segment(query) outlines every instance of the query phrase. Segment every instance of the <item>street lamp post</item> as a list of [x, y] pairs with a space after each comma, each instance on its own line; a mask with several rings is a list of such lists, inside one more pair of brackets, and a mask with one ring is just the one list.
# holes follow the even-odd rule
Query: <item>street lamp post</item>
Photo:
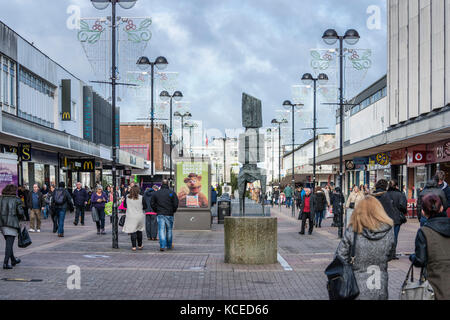
[[175, 91], [171, 96], [167, 91], [163, 91], [160, 95], [161, 100], [166, 102], [170, 99], [170, 132], [169, 136], [170, 146], [170, 176], [171, 184], [173, 181], [173, 159], [172, 154], [173, 144], [172, 140], [173, 132], [173, 117], [172, 113], [173, 101], [174, 100], [178, 102], [183, 98], [183, 94], [179, 91]]
[[189, 119], [193, 116], [192, 115], [190, 112], [186, 112], [183, 114], [182, 114], [178, 111], [174, 113], [174, 116], [177, 117], [181, 118], [181, 150], [179, 154], [179, 155], [182, 159], [184, 156], [184, 119]]
[[167, 59], [161, 56], [157, 58], [154, 62], [151, 62], [148, 57], [142, 56], [137, 62], [138, 67], [142, 70], [146, 70], [150, 65], [151, 71], [151, 128], [151, 177], [153, 183], [154, 173], [154, 123], [155, 117], [154, 112], [155, 114], [154, 105], [154, 67], [156, 66], [159, 70], [163, 70], [167, 67], [168, 63]]
[[137, 0], [91, 0], [92, 5], [99, 10], [105, 10], [111, 2], [112, 7], [111, 24], [111, 60], [112, 64], [111, 69], [111, 81], [112, 89], [111, 93], [112, 103], [112, 165], [113, 191], [112, 225], [112, 245], [113, 249], [119, 249], [118, 238], [118, 222], [117, 199], [116, 189], [117, 183], [116, 169], [117, 157], [116, 124], [116, 86], [117, 82], [116, 49], [116, 30], [117, 26], [116, 15], [116, 5], [119, 4], [124, 9], [131, 9], [135, 4]]
[[314, 96], [313, 117], [313, 137], [314, 135], [313, 142], [313, 191], [315, 190], [316, 184], [316, 149], [317, 125], [317, 82], [319, 82], [319, 86], [321, 84], [325, 84], [328, 80], [328, 76], [323, 73], [319, 74], [317, 78], [315, 78], [309, 73], [307, 73], [302, 76], [302, 80], [304, 84], [309, 85], [313, 83]]
[[273, 119], [271, 123], [277, 125], [278, 125], [279, 139], [279, 159], [279, 178], [278, 183], [280, 187], [281, 181], [281, 126], [282, 124], [286, 124], [289, 122], [285, 119], [283, 119], [280, 121], [276, 119]]
[[[340, 111], [339, 110], [340, 118], [340, 142], [339, 171], [339, 185], [342, 193], [344, 191], [343, 186], [343, 123], [344, 111], [343, 74], [344, 50], [343, 45], [344, 39], [348, 45], [355, 45], [359, 41], [360, 37], [359, 33], [356, 30], [352, 29], [347, 30], [344, 36], [339, 36], [335, 29], [328, 29], [323, 34], [322, 38], [327, 45], [333, 45], [339, 40], [339, 55], [340, 77], [340, 83], [339, 87], [340, 95], [339, 101]], [[344, 205], [345, 204], [341, 203], [340, 208], [341, 208], [339, 232], [339, 238], [343, 237], [344, 220], [343, 222]]]
[[185, 122], [184, 127], [189, 128], [190, 136], [190, 149], [191, 161], [193, 158], [192, 141], [192, 130], [197, 127], [199, 126], [195, 123], [186, 123]]
[[[300, 107], [304, 106], [304, 104], [293, 104], [291, 101], [288, 100], [284, 101], [283, 106], [287, 108], [290, 108], [292, 113], [292, 190], [294, 193], [295, 187], [295, 122], [294, 124], [295, 118], [295, 109], [300, 110]], [[295, 209], [293, 204], [292, 206], [292, 215], [294, 218], [295, 214]]]

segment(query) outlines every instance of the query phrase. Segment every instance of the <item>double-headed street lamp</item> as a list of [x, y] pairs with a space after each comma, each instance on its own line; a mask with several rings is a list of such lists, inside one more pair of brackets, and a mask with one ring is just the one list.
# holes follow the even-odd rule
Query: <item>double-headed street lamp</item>
[[184, 127], [188, 128], [190, 133], [190, 151], [191, 161], [193, 158], [192, 141], [192, 131], [193, 129], [198, 127], [199, 126], [195, 123], [190, 123], [186, 122], [184, 125]]
[[138, 67], [142, 70], [146, 70], [149, 66], [151, 69], [151, 126], [151, 177], [153, 183], [154, 173], [154, 123], [155, 117], [154, 112], [155, 114], [154, 107], [154, 67], [156, 66], [159, 70], [163, 70], [167, 68], [168, 62], [166, 58], [161, 56], [157, 58], [154, 62], [151, 62], [148, 57], [142, 56], [137, 62]]
[[279, 176], [278, 183], [280, 187], [281, 181], [281, 126], [282, 124], [286, 124], [289, 122], [285, 119], [280, 120], [274, 119], [270, 122], [273, 123], [271, 124], [278, 125], [279, 139], [279, 161]]
[[319, 74], [317, 78], [315, 78], [309, 73], [305, 73], [302, 77], [302, 82], [306, 85], [311, 85], [313, 82], [314, 97], [313, 112], [313, 137], [314, 135], [313, 142], [313, 190], [315, 190], [316, 184], [316, 149], [317, 125], [317, 81], [321, 86], [327, 83], [329, 79], [327, 75], [323, 73]]
[[112, 162], [113, 194], [112, 221], [112, 245], [113, 249], [119, 249], [118, 232], [118, 222], [117, 199], [117, 195], [115, 191], [117, 186], [116, 175], [117, 152], [116, 125], [116, 93], [117, 77], [116, 54], [116, 30], [117, 26], [116, 15], [116, 5], [118, 4], [124, 9], [131, 9], [135, 4], [137, 0], [91, 0], [92, 5], [99, 10], [105, 10], [111, 2], [112, 7], [111, 24], [111, 60], [112, 64], [111, 69], [111, 81], [112, 89], [111, 93], [112, 103]]
[[[305, 105], [300, 103], [298, 104], [293, 104], [291, 101], [287, 100], [283, 102], [283, 106], [286, 108], [291, 109], [292, 117], [292, 191], [294, 194], [295, 186], [295, 111], [300, 109], [300, 108]], [[293, 204], [292, 206], [292, 215], [294, 218], [295, 214], [295, 209]]]
[[[343, 84], [344, 79], [343, 76], [344, 68], [343, 64], [344, 60], [344, 51], [343, 44], [344, 40], [348, 45], [353, 45], [357, 44], [360, 38], [359, 34], [356, 30], [352, 29], [347, 30], [344, 36], [339, 36], [335, 29], [328, 29], [323, 34], [322, 38], [327, 45], [334, 45], [339, 40], [339, 54], [340, 76], [340, 83], [339, 87], [340, 95], [339, 101], [340, 111], [340, 143], [339, 172], [339, 185], [342, 193], [343, 191], [343, 128], [344, 106], [344, 94], [343, 90], [344, 82]], [[344, 204], [342, 202], [341, 204], [340, 224], [339, 229], [339, 238], [343, 238], [343, 223]]]
[[181, 120], [181, 149], [179, 155], [182, 159], [184, 156], [184, 121], [185, 119], [189, 119], [193, 116], [192, 115], [190, 112], [186, 112], [183, 114], [179, 113], [181, 112], [176, 111], [174, 114], [175, 117], [179, 117]]
[[165, 102], [166, 102], [170, 100], [170, 132], [169, 136], [170, 144], [170, 177], [171, 183], [173, 180], [173, 162], [172, 153], [173, 145], [172, 141], [173, 129], [172, 104], [173, 100], [177, 101], [178, 102], [182, 100], [183, 96], [183, 95], [180, 91], [176, 91], [171, 95], [166, 91], [162, 91], [160, 95], [160, 99]]

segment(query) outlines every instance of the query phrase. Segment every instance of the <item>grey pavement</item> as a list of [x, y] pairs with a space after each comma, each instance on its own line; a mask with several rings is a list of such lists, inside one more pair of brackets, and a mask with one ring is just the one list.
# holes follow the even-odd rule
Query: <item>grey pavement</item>
[[[50, 220], [44, 220], [41, 234], [31, 233], [33, 245], [26, 249], [15, 248], [15, 253], [23, 261], [12, 270], [0, 270], [0, 279], [36, 279], [42, 282], [17, 282], [0, 280], [0, 299], [55, 300], [67, 299], [84, 300], [118, 299], [213, 300], [324, 300], [328, 298], [324, 270], [331, 261], [339, 241], [336, 228], [330, 228], [331, 222], [326, 220], [323, 228], [315, 230], [312, 236], [300, 236], [298, 232], [300, 227], [298, 219], [292, 218], [289, 209], [274, 208], [271, 215], [278, 218], [278, 241], [279, 253], [292, 270], [287, 270], [280, 264], [261, 266], [229, 265], [224, 263], [224, 242], [223, 225], [214, 224], [212, 231], [198, 232], [174, 231], [174, 250], [160, 253], [158, 242], [144, 240], [144, 251], [132, 252], [129, 236], [120, 232], [119, 237], [120, 249], [112, 250], [111, 227], [107, 218], [107, 235], [98, 236], [89, 213], [84, 227], [72, 225], [73, 214], [69, 214], [66, 220], [65, 238], [57, 238], [51, 231]], [[409, 266], [408, 256], [403, 256], [397, 261], [391, 262], [389, 267], [390, 285], [390, 299], [397, 299], [403, 281]], [[408, 254], [413, 251], [415, 234], [418, 228], [417, 221], [410, 221], [401, 229], [398, 252]], [[78, 266], [81, 271], [81, 290], [71, 290], [66, 286], [70, 274], [66, 273], [68, 266]], [[4, 241], [0, 239], [0, 252], [3, 257]]]

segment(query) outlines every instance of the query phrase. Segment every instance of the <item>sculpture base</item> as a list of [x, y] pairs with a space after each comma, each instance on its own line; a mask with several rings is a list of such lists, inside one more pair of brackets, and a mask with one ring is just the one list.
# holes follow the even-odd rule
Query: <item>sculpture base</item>
[[175, 213], [174, 224], [174, 230], [199, 231], [211, 231], [211, 211], [178, 211]]
[[268, 217], [264, 218], [246, 217], [225, 217], [225, 224], [224, 232], [225, 242], [225, 263], [236, 264], [254, 265], [277, 264], [277, 218], [272, 218]]

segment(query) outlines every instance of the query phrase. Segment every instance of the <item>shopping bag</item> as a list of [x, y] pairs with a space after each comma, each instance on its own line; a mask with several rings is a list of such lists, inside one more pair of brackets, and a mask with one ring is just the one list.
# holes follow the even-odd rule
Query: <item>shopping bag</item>
[[98, 213], [96, 208], [94, 207], [92, 207], [92, 214], [91, 212], [92, 216], [93, 222], [98, 222], [100, 221]]
[[118, 209], [121, 210], [125, 211], [128, 209], [124, 207], [123, 201], [122, 201]]
[[31, 245], [32, 243], [31, 238], [25, 226], [19, 233], [18, 236], [18, 247], [21, 248], [25, 248]]
[[109, 202], [107, 203], [106, 203], [104, 211], [105, 211], [106, 216], [110, 216], [112, 215], [113, 203], [114, 202]]
[[327, 210], [325, 217], [325, 219], [329, 219], [334, 217], [334, 215], [331, 207], [329, 210]]

